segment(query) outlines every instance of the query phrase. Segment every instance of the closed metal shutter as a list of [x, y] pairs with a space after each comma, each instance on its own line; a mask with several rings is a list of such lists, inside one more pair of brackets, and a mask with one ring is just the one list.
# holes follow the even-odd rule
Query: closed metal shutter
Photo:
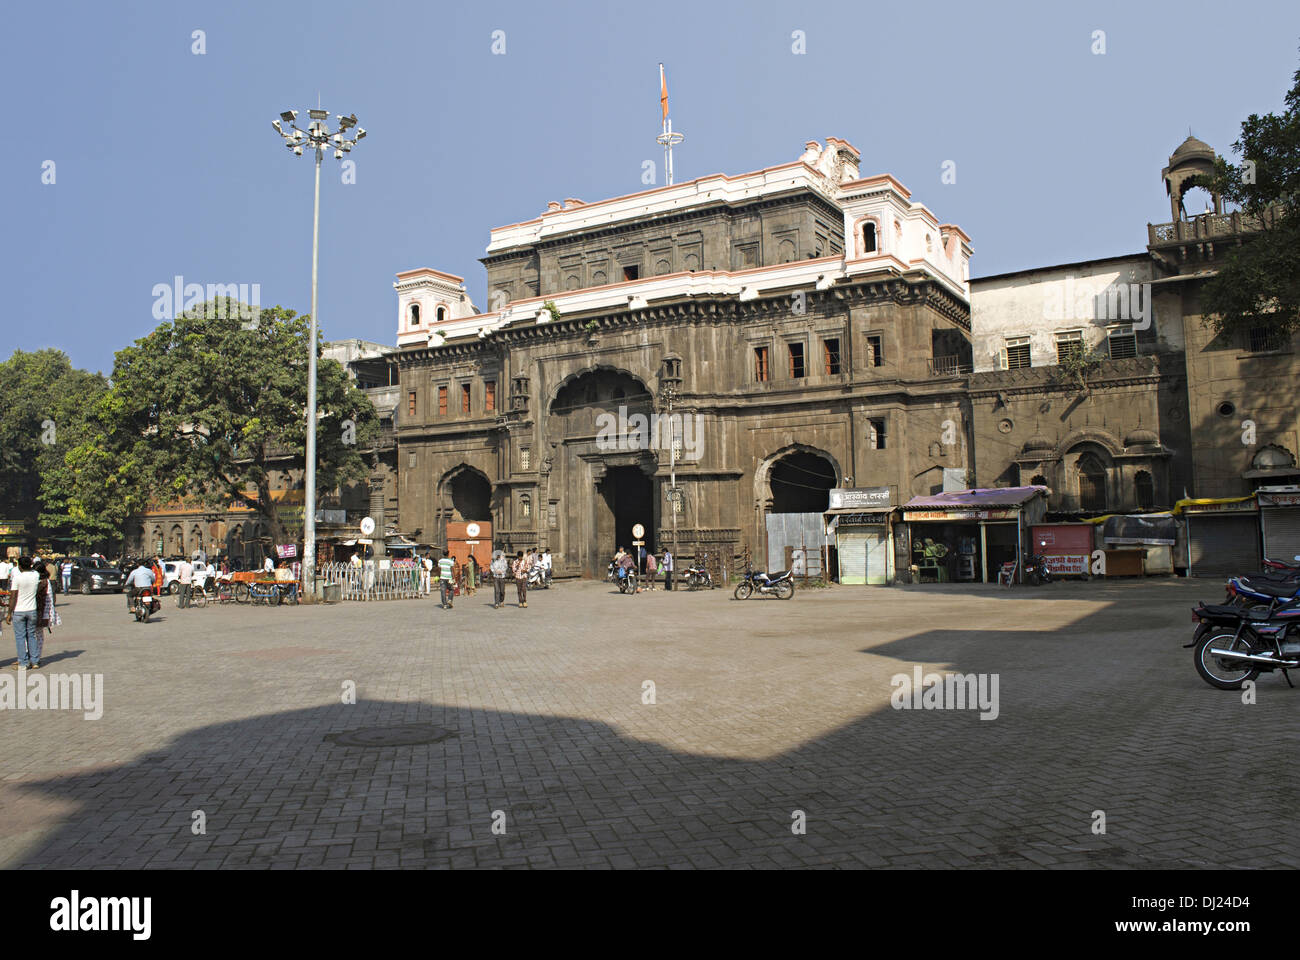
[[868, 534], [858, 527], [848, 531], [839, 531], [837, 538], [841, 583], [847, 585], [865, 585], [868, 581], [867, 573]]
[[1300, 508], [1262, 508], [1260, 516], [1265, 558], [1291, 563], [1295, 562], [1294, 558], [1300, 553]]
[[887, 570], [889, 542], [882, 527], [881, 532], [867, 535], [867, 554], [866, 559], [867, 583], [874, 585], [883, 585], [887, 583]]
[[1190, 520], [1192, 575], [1210, 577], [1255, 573], [1260, 569], [1258, 521], [1254, 515], [1218, 516], [1199, 516], [1192, 514]]

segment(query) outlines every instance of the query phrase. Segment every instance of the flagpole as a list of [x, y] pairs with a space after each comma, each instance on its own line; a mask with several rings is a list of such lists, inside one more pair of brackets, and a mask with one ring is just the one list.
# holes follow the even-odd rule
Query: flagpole
[[682, 134], [673, 132], [671, 120], [668, 114], [666, 80], [662, 62], [660, 65], [661, 83], [662, 134], [657, 138], [657, 142], [663, 145], [665, 158], [664, 162], [666, 179], [666, 183], [671, 186], [674, 182], [672, 160], [672, 146], [685, 141]]

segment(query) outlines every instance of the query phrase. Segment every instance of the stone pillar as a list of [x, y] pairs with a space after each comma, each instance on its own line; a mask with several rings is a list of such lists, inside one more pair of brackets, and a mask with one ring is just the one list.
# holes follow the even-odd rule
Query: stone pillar
[[372, 546], [374, 556], [378, 558], [386, 555], [386, 499], [385, 476], [383, 472], [379, 471], [370, 476], [370, 515], [375, 523], [374, 542]]

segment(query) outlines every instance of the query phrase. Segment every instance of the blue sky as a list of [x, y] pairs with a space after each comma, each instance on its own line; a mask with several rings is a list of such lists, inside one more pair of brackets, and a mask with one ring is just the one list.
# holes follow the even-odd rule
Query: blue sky
[[[394, 341], [394, 273], [424, 265], [465, 276], [475, 304], [487, 309], [482, 257], [491, 227], [536, 217], [551, 198], [595, 200], [640, 190], [643, 160], [658, 160], [658, 62], [666, 62], [674, 126], [687, 137], [675, 154], [677, 179], [747, 171], [796, 159], [805, 140], [839, 135], [863, 151], [862, 173], [892, 172], [943, 221], [959, 223], [973, 238], [972, 276], [1133, 252], [1145, 246], [1145, 224], [1169, 219], [1159, 170], [1190, 129], [1224, 153], [1249, 113], [1278, 111], [1300, 59], [1300, 6], [1291, 2], [947, 3], [903, 4], [750, 2], [630, 3], [207, 2], [35, 3], [9, 9], [4, 65], [9, 137], [0, 164], [6, 188], [0, 262], [8, 303], [10, 348], [60, 347], [80, 366], [110, 371], [114, 351], [154, 328], [152, 287], [180, 275], [191, 283], [261, 283], [261, 303], [309, 310], [312, 183], [311, 159], [291, 157], [269, 124], [282, 109], [324, 106], [334, 113], [356, 113], [369, 136], [355, 149], [356, 184], [341, 184], [337, 162], [327, 157], [322, 184], [320, 315], [325, 336]], [[945, 160], [956, 162], [956, 184], [940, 182]], [[1092, 54], [1094, 30], [1105, 30], [1106, 54]], [[505, 31], [505, 55], [491, 53], [495, 30]], [[206, 53], [192, 54], [194, 30], [204, 30]], [[46, 160], [55, 161], [55, 184], [40, 182]], [[804, 31], [806, 54], [791, 52], [795, 30]]]

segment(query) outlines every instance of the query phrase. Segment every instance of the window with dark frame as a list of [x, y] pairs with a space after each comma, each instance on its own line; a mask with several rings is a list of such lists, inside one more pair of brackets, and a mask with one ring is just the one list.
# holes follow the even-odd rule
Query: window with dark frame
[[413, 417], [416, 415], [416, 399], [417, 395], [415, 391], [410, 391], [408, 394], [408, 416]]
[[795, 379], [805, 378], [806, 374], [804, 343], [788, 343], [789, 365], [789, 377]]
[[493, 379], [485, 382], [485, 412], [495, 412], [495, 399], [496, 383]]
[[827, 338], [823, 340], [825, 367], [825, 374], [830, 375], [837, 375], [841, 373], [840, 358], [840, 342], [838, 338]]
[[469, 413], [471, 409], [471, 387], [469, 383], [463, 383], [461, 386], [461, 413]]
[[1282, 337], [1275, 328], [1261, 325], [1248, 329], [1248, 348], [1250, 352], [1264, 352], [1277, 351], [1283, 349]]
[[883, 365], [883, 339], [881, 335], [868, 335], [866, 338], [867, 350], [867, 365], [873, 367], [879, 367]]
[[754, 347], [756, 381], [767, 382], [769, 379], [769, 362], [768, 347], [764, 346]]
[[623, 268], [623, 279], [626, 281], [630, 281], [639, 279], [640, 273], [640, 269], [639, 265], [625, 265]]
[[876, 226], [874, 222], [868, 221], [863, 225], [863, 245], [862, 252], [864, 255], [876, 252], [877, 247], [876, 230]]
[[882, 418], [872, 418], [868, 420], [868, 445], [870, 449], [881, 450], [886, 449], [886, 420]]
[[448, 389], [446, 385], [438, 387], [438, 414], [441, 416], [446, 416], [448, 411]]

